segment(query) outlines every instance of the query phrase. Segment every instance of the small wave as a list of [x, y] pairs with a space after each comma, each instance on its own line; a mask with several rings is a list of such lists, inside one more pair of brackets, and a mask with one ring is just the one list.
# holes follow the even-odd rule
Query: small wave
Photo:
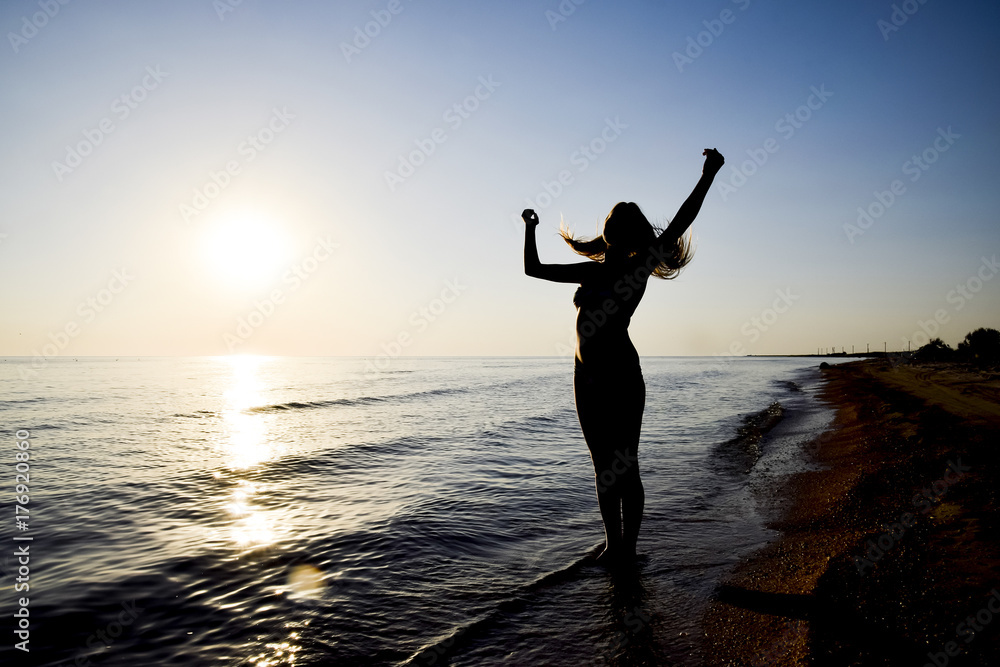
[[794, 381], [788, 380], [783, 380], [777, 379], [773, 381], [778, 385], [790, 391], [795, 392], [801, 393], [803, 391], [800, 385]]
[[457, 649], [464, 647], [472, 640], [473, 636], [484, 631], [506, 615], [516, 613], [529, 605], [534, 597], [546, 589], [578, 578], [586, 565], [596, 565], [596, 557], [604, 546], [602, 542], [589, 550], [586, 554], [562, 568], [542, 575], [530, 583], [526, 584], [506, 598], [497, 602], [495, 606], [477, 619], [456, 628], [446, 636], [427, 644], [405, 661], [403, 665], [432, 664], [442, 657], [446, 657]]
[[45, 430], [58, 430], [66, 428], [69, 426], [82, 426], [87, 425], [91, 422], [72, 420], [66, 420], [60, 424], [45, 423], [33, 425], [25, 425], [24, 428], [30, 432]]
[[317, 409], [338, 406], [347, 406], [379, 402], [383, 400], [381, 397], [362, 397], [355, 399], [336, 399], [324, 401], [306, 402], [293, 401], [286, 403], [252, 407], [245, 410], [245, 412], [252, 413], [267, 413], [303, 409]]
[[435, 389], [402, 394], [377, 396], [363, 396], [355, 398], [343, 398], [320, 401], [295, 401], [248, 408], [245, 412], [252, 413], [268, 413], [306, 409], [319, 409], [331, 407], [363, 405], [393, 401], [411, 400], [425, 397], [465, 392], [468, 388], [439, 388]]
[[20, 399], [7, 399], [0, 402], [0, 408], [8, 406], [28, 404], [50, 402], [56, 400], [54, 397], [47, 397], [37, 396], [35, 397]]
[[749, 472], [753, 467], [762, 454], [761, 443], [765, 435], [777, 425], [785, 415], [785, 409], [779, 402], [775, 401], [761, 411], [744, 416], [741, 424], [737, 429], [737, 435], [722, 445], [723, 454], [728, 456], [731, 460], [745, 472]]
[[219, 413], [211, 411], [199, 410], [192, 413], [175, 413], [172, 417], [189, 418], [194, 418], [199, 419], [209, 417], [217, 417]]
[[[271, 479], [286, 479], [290, 476], [328, 475], [331, 469], [341, 476], [370, 473], [373, 465], [398, 457], [416, 456], [429, 447], [441, 448], [454, 445], [455, 439], [450, 436], [421, 436], [411, 435], [385, 440], [353, 442], [328, 449], [299, 454], [289, 454], [270, 461], [264, 466], [243, 471], [242, 475], [245, 479], [259, 481]], [[228, 475], [226, 467], [220, 467], [212, 472]]]
[[534, 415], [525, 420], [531, 422], [552, 423], [556, 423], [559, 421], [556, 417], [548, 415]]

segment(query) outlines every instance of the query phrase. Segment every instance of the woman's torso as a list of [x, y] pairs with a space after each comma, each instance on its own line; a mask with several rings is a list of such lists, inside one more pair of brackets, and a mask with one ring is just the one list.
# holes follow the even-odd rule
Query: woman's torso
[[576, 366], [592, 372], [615, 372], [639, 369], [639, 356], [628, 334], [629, 323], [644, 293], [648, 280], [648, 272], [635, 262], [627, 260], [617, 263], [609, 263], [606, 259], [602, 264], [603, 270], [598, 278], [581, 284], [574, 296], [574, 303], [578, 308], [576, 324], [577, 337]]

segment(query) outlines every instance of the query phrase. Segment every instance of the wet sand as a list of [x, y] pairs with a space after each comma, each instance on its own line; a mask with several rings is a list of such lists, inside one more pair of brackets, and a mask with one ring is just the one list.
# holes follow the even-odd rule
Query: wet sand
[[1000, 397], [1000, 379], [952, 364], [894, 365], [886, 360], [863, 360], [826, 369], [823, 397], [837, 412], [832, 429], [807, 446], [807, 454], [821, 469], [794, 475], [776, 493], [779, 509], [770, 524], [781, 536], [741, 563], [723, 584], [704, 618], [705, 665], [1000, 665]]

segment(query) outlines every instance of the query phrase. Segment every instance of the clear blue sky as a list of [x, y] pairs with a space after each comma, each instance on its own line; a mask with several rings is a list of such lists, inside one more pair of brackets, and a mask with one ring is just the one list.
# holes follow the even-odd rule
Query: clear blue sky
[[519, 213], [530, 199], [540, 214], [539, 249], [543, 262], [579, 262], [556, 234], [561, 217], [578, 233], [592, 234], [616, 201], [636, 201], [654, 222], [671, 218], [699, 177], [704, 147], [717, 147], [728, 159], [693, 228], [697, 256], [677, 280], [651, 283], [630, 330], [640, 354], [809, 353], [820, 347], [901, 347], [924, 327], [954, 345], [973, 327], [1000, 327], [1000, 232], [995, 168], [1000, 112], [998, 5], [964, 0], [895, 3], [913, 14], [895, 14], [891, 2], [513, 2], [292, 2], [185, 0], [168, 3], [17, 1], [0, 5], [4, 132], [0, 137], [0, 311], [0, 355], [120, 355], [257, 353], [303, 355], [546, 355], [566, 353], [572, 343], [573, 287], [524, 277]]

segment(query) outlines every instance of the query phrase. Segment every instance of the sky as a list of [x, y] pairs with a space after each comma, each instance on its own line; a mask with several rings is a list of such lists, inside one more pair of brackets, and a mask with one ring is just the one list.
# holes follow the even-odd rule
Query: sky
[[388, 0], [357, 2], [198, 0], [163, 2], [12, 0], [0, 4], [0, 84], [5, 131], [0, 136], [0, 356], [181, 355], [572, 355], [575, 287], [524, 276], [522, 208], [539, 212], [538, 251], [546, 264], [581, 261], [557, 235], [561, 220], [580, 235], [595, 235], [615, 202], [635, 201], [653, 223], [667, 224], [700, 178], [703, 148], [716, 147], [728, 159], [692, 228], [696, 257], [675, 281], [652, 281], [629, 329], [640, 355], [799, 354], [833, 349], [901, 349], [937, 335], [953, 346], [975, 327], [1000, 327], [1000, 188], [996, 188], [1000, 108], [1000, 5], [983, 0], [622, 2], [587, 0], [524, 2]]

